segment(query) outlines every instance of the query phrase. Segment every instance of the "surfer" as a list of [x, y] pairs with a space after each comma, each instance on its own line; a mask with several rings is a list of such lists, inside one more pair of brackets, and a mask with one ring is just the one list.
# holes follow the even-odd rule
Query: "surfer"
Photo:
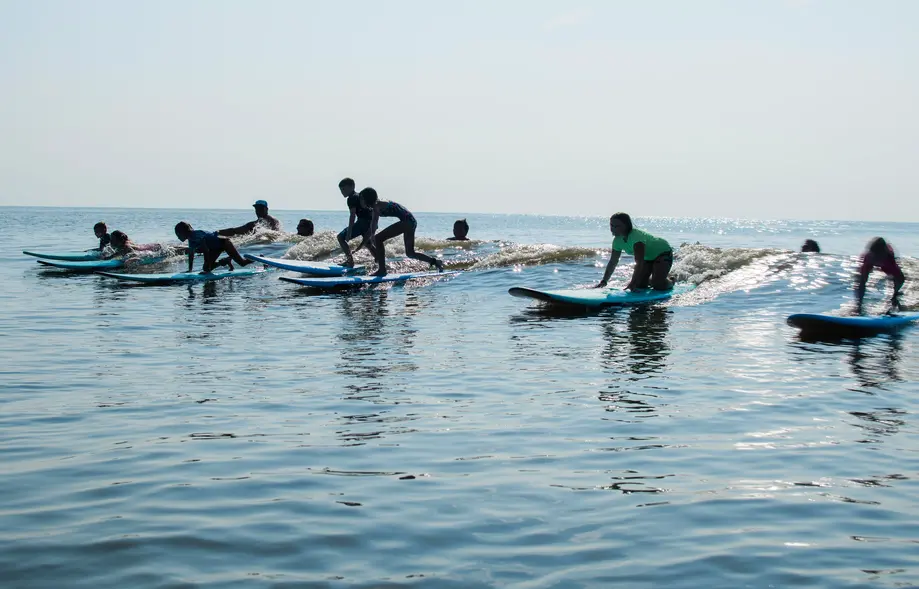
[[[202, 273], [208, 273], [218, 266], [225, 265], [232, 271], [233, 267], [231, 262], [234, 261], [241, 266], [245, 266], [253, 262], [243, 259], [230, 239], [215, 232], [208, 232], [201, 230], [194, 230], [190, 224], [184, 221], [176, 224], [175, 233], [178, 239], [183, 242], [188, 241], [188, 273], [192, 271], [195, 252], [201, 252], [204, 257], [203, 269]], [[230, 256], [218, 262], [217, 259], [222, 252]]]
[[147, 244], [135, 244], [123, 231], [117, 230], [111, 233], [111, 246], [116, 256], [126, 256], [140, 252], [144, 252], [157, 251], [162, 249], [161, 245], [157, 243]]
[[446, 239], [449, 241], [469, 241], [467, 235], [469, 231], [469, 225], [466, 219], [458, 219], [453, 226], [453, 236]]
[[348, 267], [354, 267], [353, 255], [348, 242], [358, 236], [362, 237], [361, 243], [355, 248], [354, 253], [364, 246], [376, 257], [376, 252], [372, 242], [372, 234], [370, 230], [371, 221], [373, 216], [371, 209], [365, 206], [355, 188], [355, 181], [350, 178], [344, 178], [339, 183], [340, 193], [347, 199], [346, 203], [349, 209], [349, 219], [348, 226], [337, 235], [337, 240], [347, 260], [341, 265]]
[[312, 221], [304, 218], [300, 220], [297, 226], [297, 236], [308, 237], [314, 235], [314, 225]]
[[904, 308], [900, 301], [901, 289], [905, 281], [905, 277], [897, 261], [892, 247], [882, 237], [877, 237], [870, 242], [867, 250], [861, 257], [859, 273], [856, 285], [856, 313], [861, 315], [864, 295], [868, 278], [874, 268], [879, 268], [888, 276], [892, 277], [894, 281], [894, 290], [891, 300], [891, 310], [900, 310]]
[[217, 234], [221, 236], [231, 237], [233, 236], [244, 235], [253, 231], [258, 225], [274, 231], [280, 231], [281, 227], [280, 221], [276, 218], [268, 214], [268, 203], [264, 200], [257, 200], [253, 205], [257, 219], [238, 227], [218, 230]]
[[816, 241], [811, 239], [807, 239], [802, 246], [801, 252], [805, 252], [820, 253], [820, 249], [819, 245]]
[[623, 251], [634, 256], [635, 266], [631, 279], [624, 289], [638, 290], [650, 287], [656, 290], [670, 290], [674, 284], [667, 278], [674, 259], [672, 249], [666, 240], [653, 236], [642, 230], [634, 228], [630, 215], [620, 212], [610, 216], [610, 230], [614, 236], [611, 255], [603, 276], [597, 288], [606, 286], [617, 265]]
[[93, 230], [95, 235], [99, 240], [99, 245], [97, 250], [102, 251], [105, 247], [111, 243], [111, 236], [108, 232], [106, 224], [103, 222], [99, 222], [94, 225]]
[[[385, 241], [403, 233], [405, 253], [406, 257], [422, 260], [437, 267], [438, 271], [442, 272], [444, 267], [443, 262], [436, 258], [415, 251], [414, 245], [417, 222], [412, 213], [394, 201], [385, 201], [379, 200], [375, 189], [367, 187], [359, 193], [360, 201], [372, 211], [372, 217], [369, 234], [373, 236], [373, 245], [378, 266], [375, 276], [385, 276], [387, 272], [385, 258]], [[379, 217], [395, 217], [399, 220], [377, 233]]]

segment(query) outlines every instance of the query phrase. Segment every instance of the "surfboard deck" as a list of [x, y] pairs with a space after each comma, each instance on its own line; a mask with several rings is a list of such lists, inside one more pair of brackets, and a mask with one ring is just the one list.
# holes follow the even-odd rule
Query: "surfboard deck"
[[330, 289], [353, 286], [391, 282], [403, 282], [413, 279], [458, 275], [460, 271], [446, 271], [444, 272], [427, 272], [392, 274], [384, 276], [356, 276], [335, 278], [331, 277], [303, 278], [296, 278], [281, 276], [281, 280], [308, 287], [324, 289]]
[[349, 267], [313, 261], [303, 261], [274, 258], [261, 256], [247, 253], [243, 256], [247, 259], [277, 268], [296, 272], [318, 276], [325, 276], [334, 277], [359, 274], [365, 271], [365, 267], [361, 266]]
[[265, 271], [245, 268], [241, 268], [230, 271], [219, 271], [203, 274], [199, 272], [183, 273], [166, 273], [132, 274], [105, 272], [98, 272], [99, 275], [118, 280], [149, 284], [169, 284], [186, 282], [204, 282], [231, 278], [250, 277], [264, 272]]
[[114, 269], [124, 266], [124, 261], [120, 259], [79, 261], [62, 261], [46, 259], [37, 259], [37, 263], [45, 266], [77, 272], [91, 272], [103, 269]]
[[897, 331], [919, 320], [919, 313], [912, 312], [894, 315], [874, 316], [854, 316], [848, 317], [820, 314], [793, 314], [786, 319], [788, 324], [801, 330], [801, 335], [805, 337], [844, 338], [858, 338]]
[[68, 252], [37, 252], [22, 250], [23, 254], [48, 260], [65, 261], [86, 261], [97, 260], [101, 258], [102, 252], [98, 251]]
[[679, 284], [669, 291], [660, 291], [648, 290], [636, 292], [628, 291], [616, 288], [601, 288], [542, 290], [520, 287], [509, 288], [509, 294], [516, 297], [533, 299], [552, 304], [573, 305], [588, 307], [599, 307], [641, 304], [669, 299], [673, 296], [691, 291], [696, 286], [689, 284]]

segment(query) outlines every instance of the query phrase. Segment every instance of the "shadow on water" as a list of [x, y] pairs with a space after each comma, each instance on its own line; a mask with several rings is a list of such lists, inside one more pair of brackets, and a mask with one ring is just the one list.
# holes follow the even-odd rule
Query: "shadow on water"
[[633, 422], [636, 418], [656, 417], [659, 404], [654, 401], [660, 397], [659, 391], [667, 390], [657, 378], [653, 387], [640, 382], [653, 376], [657, 376], [666, 369], [670, 346], [667, 340], [672, 312], [669, 308], [653, 305], [641, 305], [605, 318], [603, 324], [603, 334], [606, 341], [601, 358], [602, 365], [609, 378], [599, 393], [599, 399], [606, 404], [606, 411], [629, 415], [617, 421]]

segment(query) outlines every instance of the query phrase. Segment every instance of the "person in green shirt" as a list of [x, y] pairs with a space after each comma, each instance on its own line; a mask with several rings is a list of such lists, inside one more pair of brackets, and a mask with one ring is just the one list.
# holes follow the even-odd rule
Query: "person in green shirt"
[[630, 215], [620, 212], [610, 216], [610, 230], [614, 236], [611, 255], [602, 279], [596, 288], [605, 287], [616, 267], [623, 251], [635, 258], [635, 267], [631, 279], [624, 289], [636, 290], [650, 287], [656, 290], [670, 290], [674, 285], [667, 276], [673, 264], [673, 255], [672, 248], [666, 240], [654, 236], [642, 230], [634, 228]]

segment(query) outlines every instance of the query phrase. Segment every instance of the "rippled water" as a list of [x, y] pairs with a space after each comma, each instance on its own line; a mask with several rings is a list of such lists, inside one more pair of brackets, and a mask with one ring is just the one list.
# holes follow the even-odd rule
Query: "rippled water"
[[[510, 286], [565, 287], [598, 281], [610, 238], [605, 219], [467, 215], [476, 242], [454, 249], [445, 242], [455, 215], [419, 215], [420, 245], [468, 272], [434, 282], [318, 295], [277, 280], [278, 271], [232, 282], [160, 287], [127, 287], [100, 277], [41, 270], [20, 249], [70, 250], [93, 246], [91, 223], [103, 218], [140, 241], [170, 241], [173, 223], [184, 218], [205, 229], [248, 221], [247, 212], [4, 208], [0, 217], [0, 355], [0, 449], [4, 470], [0, 501], [0, 585], [12, 587], [898, 587], [919, 584], [917, 330], [854, 342], [801, 342], [783, 321], [789, 313], [837, 311], [849, 303], [856, 256], [871, 235], [886, 235], [916, 275], [917, 225], [648, 219], [642, 225], [682, 246], [673, 272], [700, 285], [694, 292], [665, 304], [584, 314], [551, 314], [506, 293]], [[308, 213], [321, 233], [313, 239], [266, 244], [257, 239], [240, 240], [242, 250], [301, 258], [331, 255], [343, 213]], [[790, 252], [814, 235], [829, 254], [815, 255]], [[873, 281], [869, 297], [879, 307], [886, 281]], [[280, 212], [285, 227], [293, 228], [301, 213]], [[910, 286], [905, 302], [916, 305], [919, 291]], [[414, 261], [393, 268], [421, 269]]]

